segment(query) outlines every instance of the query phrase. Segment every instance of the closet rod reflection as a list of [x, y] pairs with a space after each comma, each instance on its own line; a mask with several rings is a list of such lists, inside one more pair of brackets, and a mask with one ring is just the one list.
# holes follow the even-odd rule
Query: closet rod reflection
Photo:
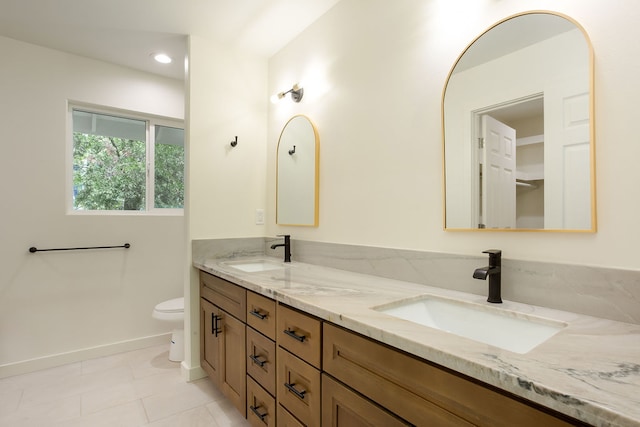
[[85, 247], [63, 248], [39, 249], [35, 247], [30, 247], [29, 250], [30, 253], [50, 251], [62, 251], [81, 250], [102, 249], [123, 248], [127, 249], [132, 246], [128, 243], [123, 244], [125, 245], [113, 246], [103, 246]]

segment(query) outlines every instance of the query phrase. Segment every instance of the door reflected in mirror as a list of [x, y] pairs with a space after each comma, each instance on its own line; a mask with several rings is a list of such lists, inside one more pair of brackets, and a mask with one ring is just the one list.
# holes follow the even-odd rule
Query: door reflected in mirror
[[533, 12], [510, 17], [496, 24], [476, 39], [462, 54], [452, 69], [443, 92], [443, 122], [445, 185], [445, 229], [595, 231], [594, 125], [593, 118], [593, 57], [591, 45], [583, 29], [569, 18], [551, 13]]
[[317, 129], [307, 116], [298, 115], [291, 118], [285, 125], [280, 136], [277, 149], [276, 223], [280, 225], [313, 226], [318, 226], [318, 217], [319, 139]]

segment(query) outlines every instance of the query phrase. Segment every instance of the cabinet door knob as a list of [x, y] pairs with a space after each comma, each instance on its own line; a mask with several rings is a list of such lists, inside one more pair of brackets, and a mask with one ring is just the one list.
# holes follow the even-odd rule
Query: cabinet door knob
[[293, 331], [288, 329], [283, 331], [285, 334], [297, 340], [297, 341], [304, 342], [306, 337], [307, 336], [302, 335], [298, 335]]

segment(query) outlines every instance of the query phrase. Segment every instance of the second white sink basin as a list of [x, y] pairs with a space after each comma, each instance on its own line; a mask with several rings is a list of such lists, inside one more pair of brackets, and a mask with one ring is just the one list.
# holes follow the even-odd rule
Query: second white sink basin
[[566, 323], [545, 319], [474, 303], [438, 297], [429, 295], [415, 299], [396, 302], [373, 308], [375, 310], [399, 318], [508, 350], [516, 353], [525, 354], [554, 335], [567, 326]]
[[251, 261], [247, 261], [227, 262], [226, 264], [233, 268], [246, 272], [257, 272], [274, 270], [286, 268], [281, 263], [273, 262], [265, 260], [253, 260]]

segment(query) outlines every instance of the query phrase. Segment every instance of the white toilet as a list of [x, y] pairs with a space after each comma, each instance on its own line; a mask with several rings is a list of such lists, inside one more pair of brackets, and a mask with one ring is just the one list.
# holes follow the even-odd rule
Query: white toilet
[[174, 323], [175, 326], [172, 332], [169, 356], [169, 360], [179, 362], [184, 359], [184, 298], [180, 297], [162, 302], [156, 305], [152, 313], [153, 318]]

